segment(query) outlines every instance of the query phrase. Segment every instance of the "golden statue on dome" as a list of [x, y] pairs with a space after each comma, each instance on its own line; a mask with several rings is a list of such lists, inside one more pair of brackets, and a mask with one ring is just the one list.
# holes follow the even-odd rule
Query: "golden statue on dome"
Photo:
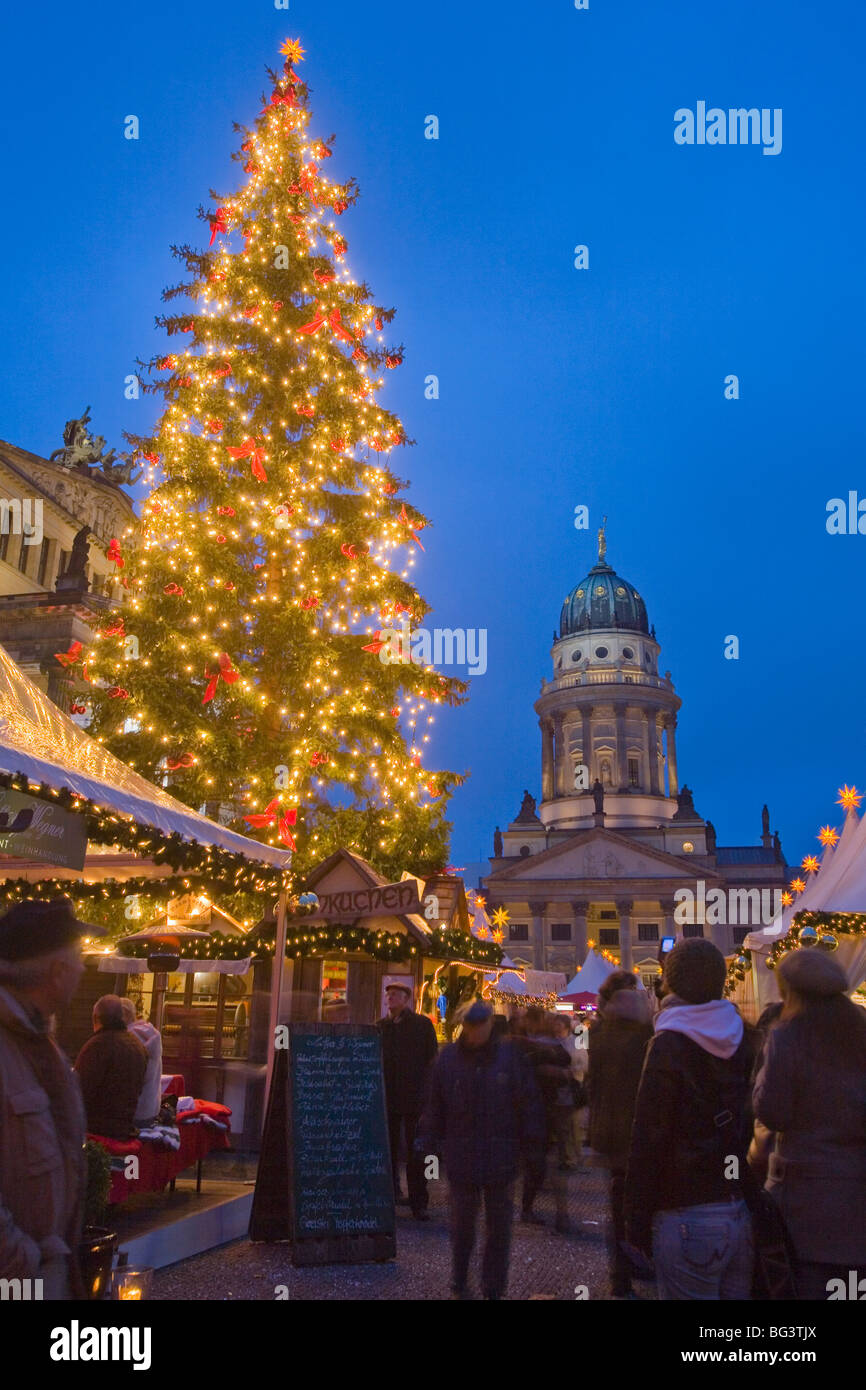
[[598, 559], [599, 563], [605, 562], [606, 550], [606, 543], [605, 530], [607, 519], [606, 514], [603, 518], [602, 526], [598, 530]]

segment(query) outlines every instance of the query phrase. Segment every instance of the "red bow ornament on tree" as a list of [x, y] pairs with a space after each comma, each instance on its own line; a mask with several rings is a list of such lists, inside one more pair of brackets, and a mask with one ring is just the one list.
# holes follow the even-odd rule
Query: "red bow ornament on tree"
[[214, 217], [210, 219], [211, 225], [211, 232], [210, 245], [212, 245], [217, 235], [228, 233], [227, 214], [227, 209], [222, 207], [216, 209]]
[[66, 653], [56, 653], [55, 658], [65, 667], [69, 667], [77, 663], [83, 648], [83, 644], [79, 641], [73, 641]]
[[260, 481], [267, 482], [267, 475], [263, 465], [265, 454], [257, 445], [257, 441], [248, 436], [243, 442], [241, 446], [235, 448], [229, 447], [228, 452], [232, 458], [237, 460], [250, 457], [252, 476]]
[[125, 562], [120, 551], [118, 539], [111, 539], [106, 555], [107, 559], [114, 562], [117, 566], [118, 570], [122, 570], [125, 566]]
[[343, 325], [340, 310], [336, 307], [328, 314], [320, 303], [314, 318], [297, 330], [299, 334], [313, 335], [319, 331], [326, 323], [330, 325], [333, 333], [344, 340], [350, 342], [354, 341], [352, 333]]
[[191, 753], [183, 753], [176, 759], [168, 757], [166, 760], [166, 765], [169, 770], [176, 770], [192, 766], [195, 760]]
[[406, 512], [405, 504], [403, 504], [398, 520], [400, 524], [407, 528], [410, 533], [412, 539], [423, 551], [424, 548], [417, 535], [414, 533], [413, 526], [418, 524], [412, 522]]
[[208, 682], [201, 704], [209, 703], [215, 696], [218, 684], [221, 679], [231, 686], [239, 679], [240, 673], [233, 667], [230, 657], [223, 652], [218, 659], [219, 671], [213, 675], [207, 668], [204, 674]]
[[274, 798], [262, 814], [247, 815], [243, 818], [252, 828], [263, 828], [276, 822], [282, 842], [291, 850], [296, 850], [296, 844], [289, 827], [297, 824], [297, 808], [291, 808], [282, 816], [279, 798]]

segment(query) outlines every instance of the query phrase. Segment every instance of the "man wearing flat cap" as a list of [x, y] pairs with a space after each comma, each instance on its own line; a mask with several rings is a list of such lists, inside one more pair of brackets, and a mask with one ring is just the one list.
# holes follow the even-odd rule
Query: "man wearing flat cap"
[[83, 1297], [75, 1253], [81, 1230], [85, 1176], [84, 1158], [85, 1118], [77, 1078], [48, 1031], [51, 1016], [71, 1001], [83, 973], [80, 946], [82, 936], [104, 936], [105, 930], [77, 920], [70, 898], [49, 901], [30, 900], [15, 905], [0, 920], [0, 1278], [42, 1280], [42, 1298], [57, 1300]]
[[378, 1024], [382, 1040], [383, 1066], [395, 1197], [399, 1200], [399, 1162], [401, 1138], [405, 1146], [408, 1203], [416, 1220], [426, 1221], [429, 1200], [423, 1162], [414, 1151], [415, 1132], [424, 1104], [430, 1070], [438, 1049], [435, 1031], [429, 1019], [411, 1009], [412, 990], [411, 979], [405, 984], [393, 981], [386, 986], [388, 1015]]

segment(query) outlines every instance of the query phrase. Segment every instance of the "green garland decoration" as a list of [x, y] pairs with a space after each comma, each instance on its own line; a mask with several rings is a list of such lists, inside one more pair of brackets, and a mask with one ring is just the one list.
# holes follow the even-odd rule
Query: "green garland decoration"
[[218, 889], [220, 885], [216, 880], [210, 881], [192, 875], [181, 878], [161, 879], [139, 878], [124, 880], [107, 879], [100, 882], [91, 883], [66, 879], [41, 879], [35, 882], [19, 878], [0, 881], [0, 903], [10, 904], [33, 898], [48, 899], [58, 896], [71, 896], [75, 901], [88, 902], [115, 901], [130, 897], [147, 897], [159, 900], [169, 900], [198, 889]]
[[[866, 936], [866, 913], [857, 913], [803, 910], [795, 914], [787, 934], [773, 943], [766, 959], [767, 968], [771, 970], [776, 968], [781, 957], [791, 950], [816, 948], [828, 951], [838, 949], [838, 936]], [[725, 987], [725, 996], [732, 994], [738, 982], [744, 979], [746, 967], [751, 963], [751, 951], [742, 949], [728, 968]]]
[[[258, 862], [251, 862], [241, 855], [212, 846], [204, 846], [195, 840], [187, 841], [175, 832], [167, 834], [151, 826], [106, 810], [87, 798], [64, 788], [54, 788], [43, 782], [35, 783], [24, 773], [0, 773], [0, 787], [10, 788], [85, 816], [88, 841], [104, 845], [115, 845], [160, 864], [167, 864], [173, 871], [193, 874], [228, 892], [278, 893], [292, 884], [292, 873]], [[64, 891], [69, 892], [70, 886], [67, 880]]]
[[481, 941], [476, 937], [465, 933], [454, 927], [448, 928], [438, 927], [433, 930], [431, 937], [431, 947], [425, 954], [443, 960], [460, 959], [475, 964], [497, 967], [503, 958], [503, 952], [498, 943]]
[[[286, 956], [301, 958], [333, 951], [362, 953], [382, 961], [405, 961], [424, 955], [447, 961], [453, 959], [494, 966], [502, 959], [502, 952], [495, 943], [482, 943], [455, 929], [438, 929], [432, 933], [429, 948], [422, 948], [406, 935], [354, 926], [312, 923], [288, 928], [286, 942]], [[251, 957], [257, 961], [273, 957], [276, 946], [275, 931], [254, 938], [238, 937], [215, 938], [207, 947], [207, 958], [236, 960]], [[202, 943], [190, 942], [183, 945], [180, 952], [181, 958], [201, 959]], [[123, 949], [125, 954], [134, 958], [146, 958], [149, 949], [142, 942]]]

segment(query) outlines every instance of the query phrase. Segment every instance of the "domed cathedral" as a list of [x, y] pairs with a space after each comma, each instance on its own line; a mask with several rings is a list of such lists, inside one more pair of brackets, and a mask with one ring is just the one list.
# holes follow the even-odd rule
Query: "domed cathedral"
[[676, 746], [677, 717], [681, 704], [669, 672], [659, 675], [660, 646], [639, 589], [607, 563], [605, 530], [599, 530], [598, 562], [565, 598], [552, 648], [553, 679], [543, 680], [536, 708], [541, 736], [541, 802], [525, 791], [519, 813], [503, 833], [497, 827], [489, 873], [484, 882], [489, 908], [506, 907], [509, 917], [503, 944], [511, 958], [538, 969], [572, 972], [585, 960], [588, 940], [614, 954], [625, 968], [636, 968], [648, 980], [657, 973], [661, 937], [707, 935], [728, 955], [750, 931], [771, 920], [786, 884], [787, 868], [777, 833], [770, 837], [768, 808], [763, 807], [761, 840], [753, 846], [718, 846], [712, 824], [697, 813], [689, 787], [679, 785]]

